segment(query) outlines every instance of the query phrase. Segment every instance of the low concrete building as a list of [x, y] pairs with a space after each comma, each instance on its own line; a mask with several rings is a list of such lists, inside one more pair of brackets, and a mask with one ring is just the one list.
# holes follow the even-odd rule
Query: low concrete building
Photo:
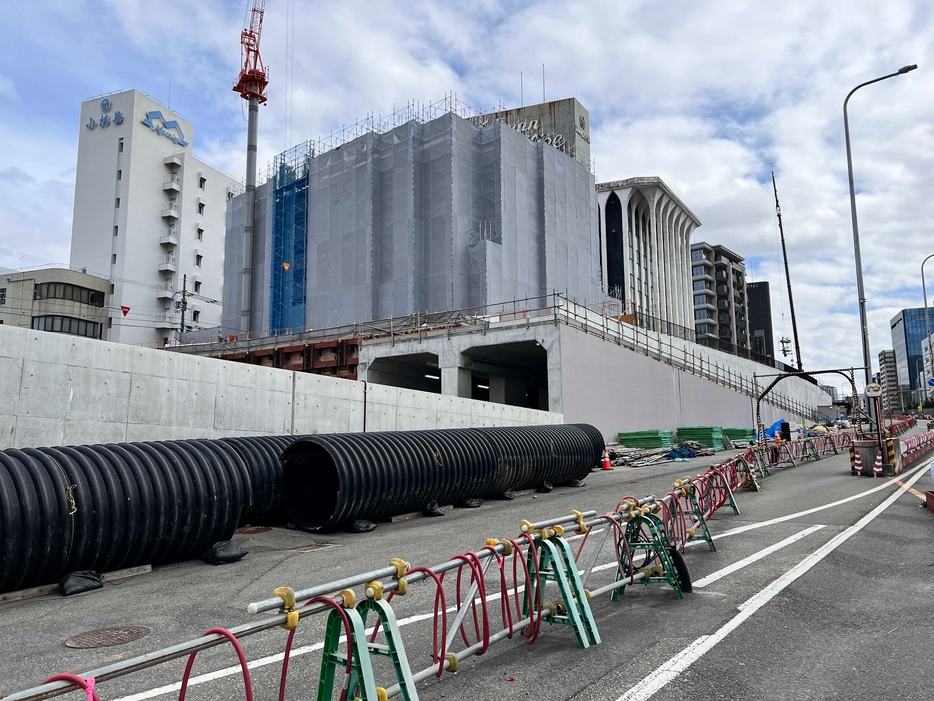
[[27, 271], [0, 270], [0, 324], [83, 336], [97, 339], [109, 337], [107, 320], [112, 286], [110, 280], [65, 268], [47, 268]]

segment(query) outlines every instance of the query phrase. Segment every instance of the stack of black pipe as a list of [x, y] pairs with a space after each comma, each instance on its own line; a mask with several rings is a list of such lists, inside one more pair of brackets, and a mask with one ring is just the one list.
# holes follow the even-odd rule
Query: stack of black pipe
[[229, 539], [240, 523], [268, 523], [282, 517], [280, 454], [296, 437], [258, 437], [135, 443], [0, 451], [0, 592], [57, 581], [66, 573], [82, 570], [110, 571], [145, 564], [155, 564], [200, 556], [216, 541]]
[[584, 478], [599, 459], [605, 446], [601, 432], [587, 424], [559, 425], [306, 436], [292, 444], [282, 456], [285, 463], [283, 481], [285, 505], [293, 522], [308, 530], [329, 530], [358, 519], [374, 520], [421, 509], [434, 500], [442, 504], [549, 484], [560, 485]]
[[238, 524], [282, 524], [287, 516], [309, 530], [331, 529], [357, 518], [376, 519], [420, 508], [435, 500], [442, 504], [550, 483], [557, 485], [584, 478], [603, 451], [603, 439], [598, 430], [586, 425], [551, 426], [325, 435], [301, 438], [287, 436], [130, 443], [0, 451], [0, 592], [54, 582], [70, 572], [84, 570], [107, 571], [198, 557], [215, 542], [231, 538]]

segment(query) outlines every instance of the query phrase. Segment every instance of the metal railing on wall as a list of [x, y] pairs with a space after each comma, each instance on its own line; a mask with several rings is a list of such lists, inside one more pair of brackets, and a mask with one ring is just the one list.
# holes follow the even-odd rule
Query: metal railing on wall
[[[229, 336], [221, 341], [174, 347], [175, 351], [212, 355], [222, 355], [247, 351], [268, 346], [282, 347], [326, 340], [356, 338], [365, 344], [419, 341], [437, 337], [471, 333], [486, 333], [493, 329], [549, 323], [566, 325], [637, 352], [752, 397], [757, 397], [762, 389], [754, 372], [750, 373], [730, 365], [728, 356], [734, 356], [782, 371], [790, 368], [783, 363], [747, 350], [742, 354], [724, 350], [720, 341], [711, 347], [696, 339], [692, 329], [639, 313], [623, 314], [620, 303], [612, 301], [599, 304], [581, 304], [557, 293], [523, 299], [441, 312], [416, 312], [404, 316], [311, 329], [303, 328], [272, 336], [268, 333]], [[771, 393], [768, 402], [797, 416], [819, 421], [817, 409], [787, 395]]]

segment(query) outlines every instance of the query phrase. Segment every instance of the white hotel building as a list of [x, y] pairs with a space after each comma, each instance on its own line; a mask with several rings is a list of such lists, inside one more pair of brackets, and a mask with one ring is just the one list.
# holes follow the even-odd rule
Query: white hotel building
[[226, 209], [227, 199], [242, 188], [238, 181], [192, 155], [193, 124], [146, 95], [131, 89], [82, 102], [70, 262], [71, 266], [112, 280], [112, 293], [108, 313], [111, 341], [133, 344], [167, 344], [175, 341], [180, 330], [183, 277], [187, 276], [186, 330], [217, 327], [221, 325]]

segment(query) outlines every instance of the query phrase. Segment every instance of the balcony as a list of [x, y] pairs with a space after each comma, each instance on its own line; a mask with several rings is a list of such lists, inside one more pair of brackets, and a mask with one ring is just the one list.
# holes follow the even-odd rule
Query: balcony
[[179, 327], [180, 321], [178, 316], [172, 313], [167, 313], [158, 315], [155, 321], [155, 328], [160, 329], [175, 329]]
[[722, 314], [718, 315], [718, 322], [721, 324], [729, 324], [731, 320], [730, 316], [727, 314]]
[[182, 161], [180, 155], [175, 154], [164, 158], [164, 164], [169, 167], [178, 166], [179, 168], [182, 164]]
[[178, 219], [179, 216], [178, 211], [178, 202], [174, 200], [162, 202], [161, 211], [161, 216], [164, 218], [171, 218]]
[[162, 282], [157, 288], [157, 299], [170, 300], [175, 296], [176, 292], [175, 282]]
[[169, 191], [180, 192], [180, 179], [176, 173], [174, 173], [165, 177], [162, 186], [163, 191]]
[[716, 291], [718, 295], [727, 295], [728, 293], [728, 287], [725, 285], [717, 285], [716, 287]]
[[159, 243], [163, 245], [176, 246], [178, 245], [177, 231], [175, 227], [168, 227], [160, 230], [160, 234]]
[[158, 262], [158, 270], [162, 272], [176, 272], [177, 268], [177, 263], [175, 255], [164, 255], [159, 257]]
[[719, 270], [717, 270], [715, 276], [716, 280], [721, 281], [725, 281], [728, 279], [728, 275], [725, 271]]
[[717, 308], [722, 309], [729, 309], [730, 305], [729, 301], [724, 299], [721, 299], [717, 301]]
[[730, 327], [720, 327], [719, 330], [719, 334], [718, 334], [721, 339], [727, 339], [731, 338], [732, 334]]
[[739, 303], [735, 303], [734, 308], [735, 312], [738, 314], [744, 311], [744, 305]]

